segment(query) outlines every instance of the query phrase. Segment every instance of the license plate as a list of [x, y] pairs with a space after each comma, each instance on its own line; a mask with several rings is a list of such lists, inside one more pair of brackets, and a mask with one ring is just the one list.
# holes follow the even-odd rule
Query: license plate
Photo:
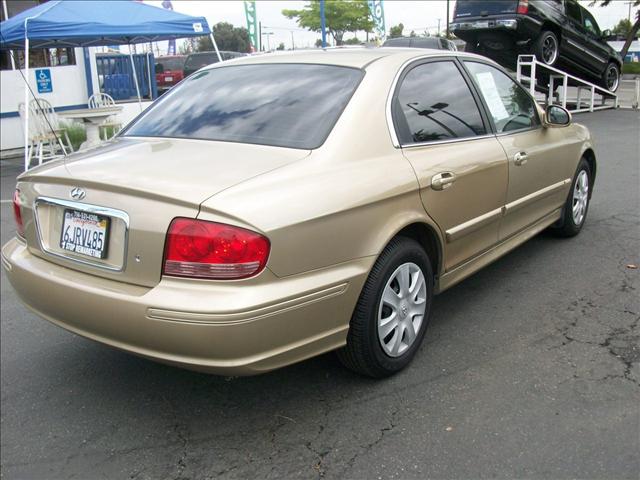
[[64, 250], [89, 257], [102, 259], [106, 257], [107, 253], [109, 228], [110, 224], [109, 217], [87, 212], [69, 209], [65, 209], [64, 214], [60, 243], [60, 247]]
[[171, 76], [167, 76], [166, 78], [165, 76], [165, 81], [168, 82], [173, 82], [173, 77]]
[[488, 21], [486, 22], [475, 22], [474, 25], [477, 28], [487, 28], [489, 27], [489, 23]]

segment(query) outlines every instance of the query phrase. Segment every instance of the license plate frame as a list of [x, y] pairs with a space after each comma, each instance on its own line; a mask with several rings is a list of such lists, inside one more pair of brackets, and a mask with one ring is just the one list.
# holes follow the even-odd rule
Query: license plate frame
[[[81, 257], [102, 260], [108, 256], [108, 251], [110, 236], [111, 218], [108, 216], [73, 208], [65, 208], [63, 213], [59, 245], [62, 250], [67, 253], [72, 253]], [[82, 238], [88, 239], [90, 242], [94, 239], [89, 235], [94, 231], [105, 234], [102, 239], [96, 237], [96, 246], [99, 240], [102, 240], [102, 248], [100, 248], [79, 244], [65, 240], [65, 233], [67, 229], [67, 219], [71, 222], [70, 227], [74, 225], [74, 220], [90, 222], [89, 232], [86, 237], [81, 233], [79, 238], [74, 227], [74, 240], [78, 238], [82, 240]], [[104, 221], [104, 226], [100, 224]]]

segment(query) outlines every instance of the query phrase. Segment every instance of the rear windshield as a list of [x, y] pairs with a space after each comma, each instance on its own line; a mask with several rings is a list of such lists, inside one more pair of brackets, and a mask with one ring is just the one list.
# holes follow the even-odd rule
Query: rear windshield
[[518, 5], [518, 0], [457, 0], [455, 8], [455, 17], [467, 17], [502, 14], [509, 13], [515, 13]]
[[158, 58], [156, 63], [162, 66], [162, 70], [166, 71], [171, 70], [182, 70], [185, 62], [185, 58], [176, 57], [174, 58]]
[[125, 136], [188, 138], [247, 143], [305, 149], [315, 149], [323, 143], [361, 80], [363, 73], [360, 69], [338, 66], [303, 64], [260, 64], [256, 65], [238, 65], [208, 69], [194, 74], [161, 98], [124, 132]]

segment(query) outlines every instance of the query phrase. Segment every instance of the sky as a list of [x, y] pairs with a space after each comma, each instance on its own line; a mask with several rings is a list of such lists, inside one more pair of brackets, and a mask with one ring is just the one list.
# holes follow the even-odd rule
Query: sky
[[[263, 44], [266, 48], [268, 42], [273, 49], [281, 42], [285, 44], [285, 48], [290, 49], [293, 45], [297, 48], [312, 48], [321, 34], [301, 29], [294, 20], [290, 20], [281, 14], [283, 9], [301, 9], [307, 3], [303, 1], [264, 1], [258, 0], [256, 4], [258, 20], [262, 22], [262, 33], [272, 32], [272, 35], [263, 35]], [[407, 1], [395, 0], [384, 0], [385, 21], [387, 30], [392, 26], [402, 22], [405, 27], [404, 34], [408, 35], [412, 29], [419, 35], [427, 31], [431, 34], [437, 33], [439, 21], [441, 30], [445, 30], [446, 8], [446, 0]], [[173, 0], [174, 10], [185, 14], [205, 16], [211, 26], [222, 21], [229, 22], [236, 26], [246, 26], [243, 1], [211, 1]], [[581, 0], [580, 3], [591, 11], [594, 15], [601, 29], [610, 29], [629, 14], [629, 6], [627, 0], [613, 0], [608, 7], [590, 6], [591, 0]], [[161, 6], [161, 0], [144, 0], [148, 4]], [[453, 0], [451, 0], [450, 19], [453, 14]], [[360, 32], [358, 37], [364, 40], [364, 33]], [[353, 34], [347, 34], [344, 39], [351, 38]], [[634, 13], [636, 9], [632, 9], [632, 18]]]

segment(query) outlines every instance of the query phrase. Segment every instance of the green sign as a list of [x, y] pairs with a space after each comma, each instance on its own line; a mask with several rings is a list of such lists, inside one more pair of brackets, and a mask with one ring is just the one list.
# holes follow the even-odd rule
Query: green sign
[[244, 1], [244, 5], [247, 23], [247, 28], [249, 35], [253, 51], [259, 51], [259, 46], [257, 30], [257, 17], [256, 10], [255, 1]]

